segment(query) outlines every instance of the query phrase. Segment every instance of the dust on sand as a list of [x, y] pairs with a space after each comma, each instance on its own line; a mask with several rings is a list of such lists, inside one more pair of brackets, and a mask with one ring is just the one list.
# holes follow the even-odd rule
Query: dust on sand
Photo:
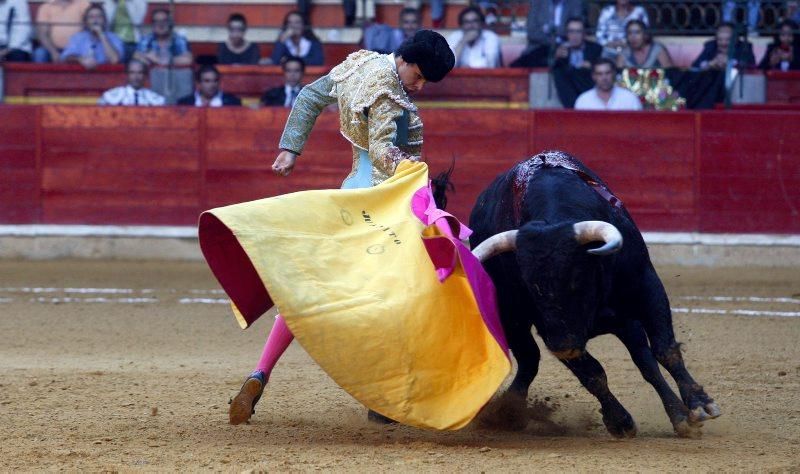
[[[272, 318], [264, 317], [248, 331], [239, 330], [214, 281], [202, 263], [74, 262], [0, 262], [0, 469], [179, 470], [203, 468], [228, 471], [259, 470], [481, 471], [646, 470], [800, 470], [800, 317], [784, 317], [799, 310], [800, 274], [796, 269], [725, 269], [659, 268], [674, 307], [686, 310], [675, 314], [676, 336], [686, 345], [684, 355], [690, 370], [722, 407], [723, 417], [706, 423], [702, 440], [677, 439], [654, 391], [642, 379], [620, 343], [609, 336], [596, 339], [588, 347], [607, 370], [610, 387], [635, 418], [640, 431], [634, 440], [615, 440], [604, 430], [596, 402], [567, 370], [546, 353], [531, 392], [527, 411], [531, 419], [521, 431], [503, 431], [478, 422], [458, 432], [431, 432], [400, 426], [382, 426], [366, 422], [366, 410], [340, 389], [294, 343], [280, 363], [250, 425], [234, 426], [227, 424], [227, 403], [256, 361]], [[730, 314], [741, 309], [757, 311], [759, 317]]]

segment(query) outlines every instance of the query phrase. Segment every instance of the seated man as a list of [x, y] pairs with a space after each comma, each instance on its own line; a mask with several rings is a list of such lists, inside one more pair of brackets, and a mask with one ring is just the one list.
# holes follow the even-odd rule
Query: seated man
[[14, 62], [25, 62], [31, 60], [32, 47], [31, 40], [31, 22], [29, 8], [26, 0], [0, 0], [0, 63], [5, 61]]
[[67, 46], [61, 53], [61, 62], [76, 62], [88, 69], [92, 69], [101, 64], [116, 64], [120, 62], [124, 54], [124, 46], [122, 40], [113, 33], [107, 30], [107, 24], [104, 10], [99, 5], [91, 5], [84, 14], [84, 29], [71, 37]]
[[484, 29], [485, 17], [481, 10], [476, 7], [466, 7], [459, 15], [459, 21], [460, 29], [451, 34], [447, 39], [456, 59], [456, 67], [471, 68], [493, 68], [501, 66], [500, 38], [493, 32]]
[[147, 74], [147, 66], [142, 62], [135, 59], [131, 59], [126, 66], [127, 80], [127, 84], [122, 86], [111, 89], [105, 92], [98, 101], [98, 105], [125, 106], [160, 106], [165, 105], [165, 98], [149, 89], [144, 87]]
[[563, 40], [566, 36], [567, 23], [573, 19], [584, 17], [584, 2], [577, 0], [530, 0], [530, 6], [527, 18], [527, 29], [528, 47], [525, 52], [544, 47], [546, 56], [551, 47]]
[[607, 58], [600, 58], [592, 64], [592, 77], [595, 87], [583, 93], [576, 99], [575, 110], [642, 110], [642, 105], [638, 96], [626, 89], [615, 85], [616, 69], [613, 61]]
[[270, 89], [265, 92], [260, 99], [261, 105], [285, 107], [291, 109], [303, 86], [301, 82], [305, 71], [305, 64], [300, 58], [294, 57], [289, 57], [283, 62], [282, 67], [284, 75], [285, 85]]
[[[726, 68], [728, 61], [728, 52], [730, 43], [734, 37], [735, 26], [730, 23], [721, 23], [717, 29], [715, 39], [705, 43], [703, 50], [696, 60], [692, 64], [692, 68], [698, 68], [702, 70], [715, 69], [722, 69]], [[755, 60], [751, 43], [740, 40], [736, 38], [731, 58], [733, 67], [747, 68], [755, 65]]]
[[177, 101], [177, 105], [204, 107], [241, 106], [242, 104], [241, 99], [231, 94], [222, 92], [220, 86], [220, 81], [221, 75], [214, 65], [202, 65], [196, 74], [196, 88], [195, 92], [182, 98]]
[[55, 61], [60, 61], [61, 52], [67, 45], [71, 37], [82, 29], [83, 15], [91, 4], [86, 0], [49, 0], [38, 8], [36, 19], [36, 33], [40, 46], [34, 51], [33, 58], [35, 62], [41, 63]]
[[586, 40], [585, 27], [585, 23], [583, 19], [579, 17], [574, 17], [567, 20], [566, 33], [566, 41], [563, 42], [556, 48], [554, 56], [554, 67], [559, 68], [590, 69], [593, 62], [601, 56], [602, 52], [602, 47], [598, 44], [594, 42]]
[[591, 70], [591, 64], [601, 56], [603, 49], [599, 44], [586, 40], [584, 20], [577, 17], [567, 19], [566, 34], [566, 41], [562, 42], [555, 50], [553, 67], [551, 71], [559, 98], [564, 107], [572, 108], [578, 95], [592, 87]]
[[366, 28], [364, 32], [364, 48], [369, 50], [387, 54], [394, 52], [400, 45], [405, 40], [412, 37], [420, 28], [421, 20], [419, 10], [412, 8], [405, 8], [401, 10], [399, 18], [400, 22], [399, 28], [391, 28], [390, 26], [381, 24], [374, 24]]
[[173, 32], [173, 26], [169, 11], [165, 9], [156, 9], [151, 13], [152, 27], [152, 33], [142, 38], [138, 45], [134, 57], [144, 62], [150, 66], [165, 66], [169, 65], [180, 66], [187, 66], [192, 64], [193, 58], [186, 38]]

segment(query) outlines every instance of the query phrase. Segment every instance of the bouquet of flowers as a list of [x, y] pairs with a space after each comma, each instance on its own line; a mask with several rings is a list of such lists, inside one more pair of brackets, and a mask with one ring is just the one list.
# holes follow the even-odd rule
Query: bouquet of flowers
[[665, 71], [662, 69], [649, 69], [627, 68], [621, 72], [620, 86], [624, 87], [630, 90], [638, 96], [644, 108], [658, 110], [669, 110], [676, 111], [685, 108], [687, 101], [676, 93], [665, 77]]

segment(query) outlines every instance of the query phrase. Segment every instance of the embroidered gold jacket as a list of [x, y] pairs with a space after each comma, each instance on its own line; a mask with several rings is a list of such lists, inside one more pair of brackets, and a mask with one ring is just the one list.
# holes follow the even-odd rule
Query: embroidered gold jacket
[[[403, 159], [419, 160], [422, 142], [422, 122], [417, 113], [417, 108], [409, 99], [387, 55], [363, 50], [351, 54], [344, 62], [331, 69], [330, 73], [302, 89], [290, 114], [279, 144], [280, 148], [301, 154], [315, 120], [326, 106], [338, 101], [340, 112], [340, 132], [354, 147], [353, 174], [357, 165], [359, 150], [367, 151], [373, 166], [372, 177], [373, 185], [381, 182], [394, 174], [395, 167]], [[398, 144], [398, 122], [408, 113], [407, 136]]]

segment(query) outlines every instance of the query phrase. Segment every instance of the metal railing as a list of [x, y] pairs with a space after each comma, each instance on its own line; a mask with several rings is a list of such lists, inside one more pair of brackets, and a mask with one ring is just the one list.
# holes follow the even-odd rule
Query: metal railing
[[[750, 31], [756, 30], [762, 36], [776, 33], [778, 24], [786, 15], [788, 2], [782, 0], [641, 0], [633, 3], [645, 8], [649, 17], [651, 32], [656, 35], [712, 35], [719, 24], [724, 21], [725, 14], [730, 12], [730, 21], [740, 25], [746, 25]], [[502, 22], [508, 25], [525, 18], [530, 6], [530, 0], [494, 0]], [[586, 17], [591, 33], [596, 27], [598, 18], [602, 9], [615, 3], [613, 0], [587, 0], [586, 5]], [[758, 9], [758, 21], [755, 27], [749, 24], [748, 8], [753, 5]]]

